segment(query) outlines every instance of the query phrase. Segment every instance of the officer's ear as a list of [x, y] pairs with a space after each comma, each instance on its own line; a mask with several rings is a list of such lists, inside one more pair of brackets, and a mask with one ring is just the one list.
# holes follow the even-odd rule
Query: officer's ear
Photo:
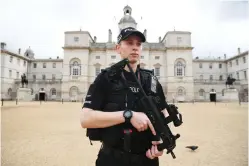
[[120, 44], [116, 44], [116, 51], [119, 55], [121, 53], [120, 46], [121, 48], [121, 44], [119, 43]]

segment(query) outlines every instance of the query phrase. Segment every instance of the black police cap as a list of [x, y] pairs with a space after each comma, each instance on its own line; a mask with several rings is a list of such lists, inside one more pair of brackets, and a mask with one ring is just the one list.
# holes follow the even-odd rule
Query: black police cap
[[123, 40], [127, 39], [129, 36], [134, 35], [135, 35], [141, 38], [141, 41], [144, 42], [146, 41], [146, 39], [143, 33], [142, 33], [136, 29], [132, 27], [129, 27], [122, 29], [119, 35], [118, 34], [117, 43], [119, 43]]

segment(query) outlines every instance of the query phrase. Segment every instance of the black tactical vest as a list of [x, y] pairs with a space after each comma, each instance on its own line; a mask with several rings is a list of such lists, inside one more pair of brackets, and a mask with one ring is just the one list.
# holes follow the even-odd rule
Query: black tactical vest
[[[102, 71], [102, 72], [107, 79], [108, 81], [108, 87], [106, 87], [108, 90], [108, 94], [107, 94], [105, 99], [104, 104], [102, 107], [102, 111], [108, 112], [125, 110], [126, 106], [126, 95], [129, 90], [130, 90], [125, 83], [122, 77], [122, 73], [114, 73], [108, 68], [103, 70]], [[117, 142], [123, 142], [119, 139], [123, 137], [123, 132], [124, 124], [120, 124], [118, 125], [117, 125], [105, 128], [97, 129], [87, 129], [87, 136], [89, 137], [90, 141], [101, 141], [111, 146], [115, 146]], [[140, 80], [142, 87], [147, 95], [152, 95], [153, 91], [151, 91], [151, 81], [153, 76], [153, 72], [149, 70], [141, 69], [139, 70], [140, 76]]]

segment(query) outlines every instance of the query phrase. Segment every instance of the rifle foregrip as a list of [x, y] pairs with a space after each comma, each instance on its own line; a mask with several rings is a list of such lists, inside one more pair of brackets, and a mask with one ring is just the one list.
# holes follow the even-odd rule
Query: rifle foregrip
[[[162, 151], [163, 150], [167, 148], [164, 148], [163, 144], [158, 144], [157, 147], [158, 151]], [[174, 160], [176, 157], [174, 153], [173, 154], [173, 150], [168, 150], [168, 148], [166, 153], [168, 154], [169, 152], [172, 156]]]

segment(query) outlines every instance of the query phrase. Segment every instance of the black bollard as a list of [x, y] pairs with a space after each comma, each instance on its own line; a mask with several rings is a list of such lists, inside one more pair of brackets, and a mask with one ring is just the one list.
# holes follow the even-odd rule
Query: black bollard
[[16, 105], [18, 105], [18, 99], [16, 99]]
[[62, 100], [62, 105], [63, 103], [63, 98]]
[[4, 99], [2, 97], [1, 102], [2, 100], [2, 107], [3, 105]]

